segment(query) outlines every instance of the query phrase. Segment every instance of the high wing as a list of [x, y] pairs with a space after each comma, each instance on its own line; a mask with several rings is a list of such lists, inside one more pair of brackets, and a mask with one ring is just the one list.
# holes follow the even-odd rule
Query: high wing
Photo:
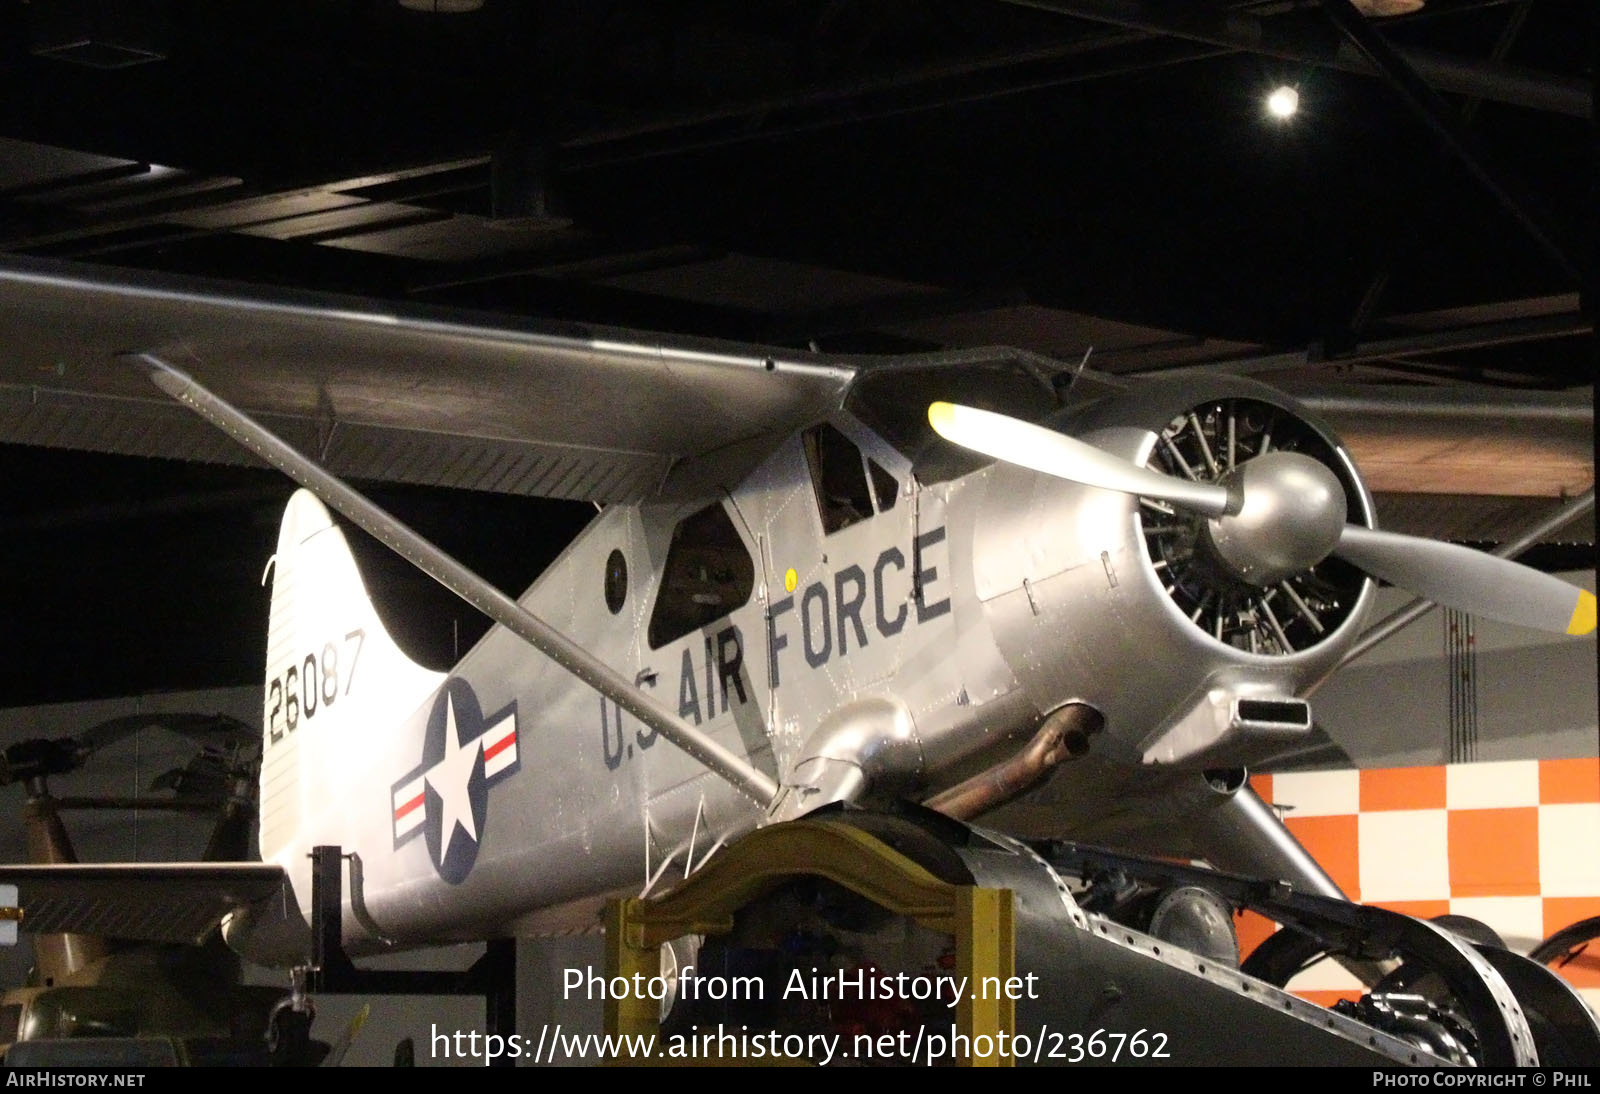
[[[155, 354], [198, 380], [342, 477], [602, 502], [636, 501], [661, 491], [676, 466], [716, 451], [718, 474], [733, 479], [766, 450], [740, 442], [770, 438], [821, 418], [846, 398], [906, 450], [932, 450], [922, 411], [931, 400], [965, 398], [1032, 421], [1058, 407], [1056, 384], [1071, 367], [1016, 349], [984, 349], [887, 358], [795, 353], [764, 347], [571, 324], [531, 323], [512, 317], [212, 281], [28, 257], [0, 255], [0, 442], [238, 465], [252, 458], [231, 440], [159, 394], [113, 356], [123, 351]], [[1365, 388], [1292, 391], [1343, 435], [1374, 490], [1545, 495], [1581, 492], [1591, 478], [1592, 422], [1587, 403], [1538, 392], [1456, 406], [1450, 392]], [[1124, 379], [1079, 369], [1073, 397], [1092, 397], [1126, 385]], [[1444, 479], [1470, 450], [1466, 484]], [[1443, 534], [1444, 526], [1404, 530]]]
[[141, 376], [112, 360], [117, 351], [152, 352], [180, 366], [341, 476], [604, 502], [636, 500], [657, 490], [675, 463], [824, 416], [837, 403], [857, 370], [854, 365], [692, 339], [650, 342], [636, 334], [577, 325], [524, 325], [506, 317], [383, 305], [367, 300], [226, 285], [132, 271], [7, 256], [0, 269], [0, 441], [227, 463], [248, 459], [230, 440], [151, 390]]
[[0, 885], [16, 885], [18, 892], [15, 908], [20, 911], [19, 929], [31, 933], [71, 932], [150, 942], [199, 943], [231, 912], [278, 898], [290, 901], [284, 873], [277, 865], [250, 863], [119, 863], [0, 866]]

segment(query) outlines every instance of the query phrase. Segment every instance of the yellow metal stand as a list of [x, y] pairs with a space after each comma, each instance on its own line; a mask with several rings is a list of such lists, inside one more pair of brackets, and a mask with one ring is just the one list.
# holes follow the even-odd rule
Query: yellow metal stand
[[[686, 881], [658, 898], [611, 900], [605, 913], [607, 977], [646, 983], [660, 972], [660, 946], [688, 934], [725, 934], [732, 930], [734, 913], [783, 882], [797, 876], [819, 876], [839, 884], [887, 910], [954, 937], [958, 977], [965, 977], [969, 995], [957, 1002], [957, 1030], [969, 1052], [961, 1062], [968, 1066], [1010, 1066], [1009, 1048], [1015, 1026], [1014, 1003], [1006, 989], [1015, 976], [1014, 914], [1011, 890], [954, 885], [937, 879], [916, 863], [860, 829], [839, 820], [826, 818], [795, 821], [760, 829], [732, 845]], [[606, 1033], [616, 1035], [652, 1035], [659, 1032], [659, 1003], [640, 991], [605, 1003]]]

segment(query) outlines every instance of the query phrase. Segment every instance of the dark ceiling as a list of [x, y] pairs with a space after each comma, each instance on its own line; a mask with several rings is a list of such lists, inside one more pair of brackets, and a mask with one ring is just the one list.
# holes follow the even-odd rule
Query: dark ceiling
[[[1592, 92], [1600, 16], [1592, 0], [1431, 0], [1415, 14], [1368, 20], [1348, 4], [1047, 0], [486, 2], [462, 15], [408, 10], [393, 0], [0, 0], [0, 251], [847, 352], [1010, 344], [1126, 372], [1265, 357], [1310, 376], [1350, 375], [1479, 388], [1591, 389], [1595, 364], [1590, 308], [1600, 202]], [[258, 627], [259, 604], [212, 615], [159, 603], [218, 605], [234, 588], [255, 589], [287, 486], [272, 475], [10, 448], [4, 454], [4, 554], [18, 649], [47, 634], [46, 652], [21, 654], [33, 682], [4, 688], [0, 705], [172, 686], [254, 680], [261, 639], [224, 665], [204, 652], [216, 634]], [[542, 563], [484, 547], [480, 527], [506, 527], [518, 543], [557, 541], [582, 522], [579, 508], [398, 490], [391, 499], [436, 534], [508, 587], [520, 587]], [[1262, 100], [1279, 83], [1297, 87], [1302, 111], [1287, 123], [1267, 117]], [[101, 614], [141, 620], [153, 633], [127, 658], [128, 629], [98, 629]]]

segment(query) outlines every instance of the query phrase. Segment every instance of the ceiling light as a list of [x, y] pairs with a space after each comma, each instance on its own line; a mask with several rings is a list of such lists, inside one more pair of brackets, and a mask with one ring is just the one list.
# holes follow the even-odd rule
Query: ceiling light
[[1297, 113], [1299, 98], [1297, 90], [1291, 86], [1283, 85], [1271, 92], [1267, 99], [1267, 108], [1269, 113], [1276, 118], [1286, 119]]

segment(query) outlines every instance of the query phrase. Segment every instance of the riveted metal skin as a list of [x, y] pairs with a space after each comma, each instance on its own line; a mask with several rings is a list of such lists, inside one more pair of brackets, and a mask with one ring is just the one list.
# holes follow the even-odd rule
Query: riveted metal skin
[[[674, 471], [697, 495], [608, 507], [514, 605], [528, 626], [495, 628], [444, 677], [413, 666], [385, 637], [337, 529], [318, 502], [297, 494], [278, 546], [267, 678], [302, 694], [305, 727], [285, 733], [272, 708], [263, 777], [263, 858], [281, 862], [300, 896], [302, 843], [340, 842], [354, 854], [344, 941], [353, 953], [409, 943], [586, 927], [608, 894], [651, 889], [748, 829], [832, 802], [932, 796], [1009, 759], [1035, 737], [1046, 714], [1075, 703], [1104, 721], [1082, 755], [1022, 801], [1050, 808], [1052, 788], [1074, 785], [1065, 769], [1120, 772], [1103, 787], [1156, 786], [1151, 770], [1247, 763], [1256, 748], [1281, 745], [1310, 729], [1296, 690], [1325, 672], [1352, 638], [1372, 594], [1365, 581], [1340, 625], [1307, 649], [1265, 654], [1215, 640], [1177, 610], [1149, 554], [1137, 499], [1007, 465], [989, 465], [929, 487], [912, 474], [912, 460], [850, 415], [836, 411], [827, 424], [891, 485], [849, 502], [820, 494], [805, 430], [773, 443], [753, 471], [709, 457]], [[1167, 428], [1205, 399], [1250, 398], [1297, 422], [1308, 421], [1288, 399], [1244, 381], [1213, 380], [1202, 394], [1190, 384], [1153, 384], [1100, 401], [1052, 423], [1133, 464], [1147, 463]], [[525, 631], [554, 634], [602, 668], [577, 683], [563, 662], [531, 652]], [[334, 652], [353, 659], [366, 649], [365, 708], [328, 689]], [[230, 937], [250, 949], [283, 951], [296, 934], [241, 915]], [[720, 509], [718, 543], [689, 543], [685, 564], [672, 563], [679, 538]], [[659, 625], [667, 597], [712, 606], [686, 628]], [[374, 794], [352, 794], [347, 779], [375, 756], [390, 758]], [[619, 559], [632, 578], [620, 600], [603, 578]], [[1351, 518], [1370, 522], [1370, 500], [1355, 486]], [[324, 700], [319, 722], [310, 722], [318, 656]], [[1070, 831], [1071, 811], [1050, 811], [1052, 830]], [[669, 716], [657, 726], [629, 713], [648, 708]], [[345, 490], [327, 490], [329, 504], [346, 504]], [[1339, 481], [1358, 482], [1341, 463]]]

